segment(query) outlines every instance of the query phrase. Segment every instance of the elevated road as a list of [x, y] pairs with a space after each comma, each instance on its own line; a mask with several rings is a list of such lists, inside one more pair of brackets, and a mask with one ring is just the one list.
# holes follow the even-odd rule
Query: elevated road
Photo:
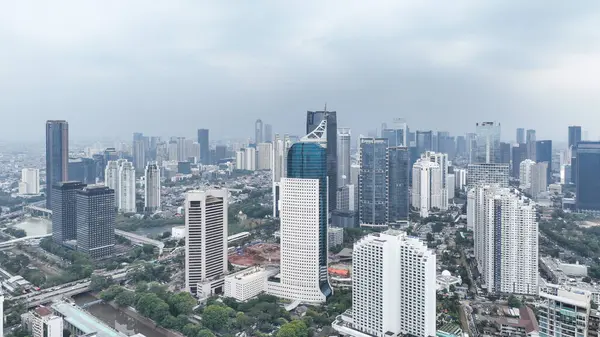
[[4, 248], [11, 247], [17, 243], [26, 241], [34, 239], [39, 239], [52, 236], [52, 234], [45, 234], [43, 235], [27, 236], [25, 237], [11, 240], [2, 242], [0, 242], [0, 248]]
[[159, 250], [159, 255], [162, 255], [165, 244], [163, 242], [151, 239], [150, 238], [133, 233], [121, 230], [115, 229], [115, 234], [119, 236], [123, 237], [129, 240], [133, 243], [139, 245], [148, 244], [157, 247]]

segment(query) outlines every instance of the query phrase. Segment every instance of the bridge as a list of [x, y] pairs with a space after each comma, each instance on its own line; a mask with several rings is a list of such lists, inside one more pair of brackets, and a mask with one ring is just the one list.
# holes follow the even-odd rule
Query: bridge
[[52, 236], [52, 234], [46, 234], [42, 235], [28, 236], [20, 238], [2, 242], [0, 242], [0, 248], [6, 248], [11, 247], [16, 244], [20, 242], [24, 242], [29, 240], [38, 239], [39, 239]]
[[23, 212], [26, 212], [31, 214], [35, 216], [40, 216], [51, 217], [52, 213], [52, 211], [46, 208], [41, 207], [34, 204], [30, 204], [23, 207]]
[[128, 232], [121, 230], [115, 229], [115, 235], [117, 235], [125, 238], [137, 245], [142, 245], [146, 244], [154, 246], [159, 249], [159, 255], [162, 255], [165, 244], [162, 242], [155, 240], [149, 238], [144, 236], [138, 235], [134, 233]]

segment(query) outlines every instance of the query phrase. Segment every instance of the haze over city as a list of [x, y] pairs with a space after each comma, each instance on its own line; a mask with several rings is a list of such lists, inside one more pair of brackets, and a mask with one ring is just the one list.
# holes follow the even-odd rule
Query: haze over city
[[445, 130], [454, 133], [474, 132], [475, 121], [494, 120], [502, 124], [502, 140], [513, 141], [515, 127], [535, 128], [539, 139], [566, 141], [566, 125], [583, 125], [591, 140], [600, 137], [600, 95], [600, 2], [594, 1], [459, 1], [449, 2], [351, 1], [238, 2], [200, 1], [105, 1], [101, 3], [74, 1], [53, 2], [17, 1], [0, 4], [0, 112], [0, 141], [43, 141], [43, 124], [48, 118], [69, 120], [72, 140], [128, 139], [134, 130], [161, 136], [181, 135], [193, 136], [197, 127], [209, 128], [214, 138], [245, 138], [253, 136], [253, 122], [258, 118], [269, 121], [277, 132], [302, 135], [305, 110], [322, 110], [325, 103], [338, 113], [338, 125], [352, 128], [355, 135], [378, 128], [380, 122], [402, 116], [415, 129]]

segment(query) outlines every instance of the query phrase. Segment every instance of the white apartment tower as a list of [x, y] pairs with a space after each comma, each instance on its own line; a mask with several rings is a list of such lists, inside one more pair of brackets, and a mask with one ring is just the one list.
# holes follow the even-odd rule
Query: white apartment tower
[[388, 230], [381, 233], [369, 234], [354, 244], [352, 260], [353, 262], [352, 309], [337, 318], [332, 325], [340, 334], [358, 337], [374, 336], [379, 337], [393, 337], [407, 335], [422, 337], [436, 336], [436, 255], [418, 238], [410, 237], [403, 231]]
[[547, 188], [547, 172], [548, 162], [542, 162], [536, 163], [535, 161], [528, 159], [525, 160], [520, 163], [520, 188], [532, 196], [536, 200], [540, 193], [545, 192]]
[[223, 292], [224, 276], [228, 271], [227, 252], [228, 224], [227, 219], [228, 213], [228, 189], [213, 189], [204, 191], [191, 191], [186, 193], [185, 204], [186, 251], [185, 272], [186, 289], [199, 298], [203, 298]]
[[490, 293], [511, 293], [531, 295], [538, 295], [538, 225], [536, 217], [536, 208], [532, 202], [513, 189], [487, 185], [479, 185], [474, 188], [469, 200], [474, 206], [468, 208], [468, 220], [473, 223], [475, 257], [482, 276], [482, 280]]
[[119, 168], [119, 190], [114, 192], [119, 194], [119, 211], [123, 213], [136, 213], [136, 199], [135, 201], [136, 193], [135, 194], [136, 188], [135, 169], [132, 163], [127, 161], [123, 162]]
[[[21, 181], [19, 184], [19, 194], [24, 195], [35, 195], [40, 194], [40, 188], [39, 169], [31, 168], [22, 169]], [[50, 193], [49, 191], [45, 193]]]
[[350, 153], [351, 135], [350, 128], [337, 128], [337, 135], [338, 139], [337, 144], [338, 166], [338, 182], [337, 186], [340, 187], [351, 184], [351, 175], [350, 170], [351, 160]]
[[418, 159], [413, 166], [413, 177], [411, 203], [412, 207], [418, 209], [421, 217], [425, 217], [429, 216], [429, 212], [434, 208], [441, 209], [442, 203], [442, 177], [440, 167], [438, 164], [427, 159]]
[[105, 185], [115, 191], [115, 208], [119, 208], [120, 204], [119, 197], [119, 183], [120, 181], [119, 176], [119, 172], [120, 160], [118, 161], [108, 161], [107, 165], [105, 169]]
[[452, 198], [449, 194], [447, 181], [448, 177], [448, 155], [444, 153], [439, 153], [431, 151], [427, 151], [421, 155], [421, 159], [429, 160], [438, 164], [440, 168], [440, 172], [441, 176], [440, 180], [442, 185], [441, 190], [441, 203], [440, 210], [448, 210], [448, 200]]
[[245, 162], [245, 149], [241, 149], [236, 151], [236, 170], [245, 170], [246, 167]]
[[257, 151], [258, 154], [257, 167], [258, 170], [271, 170], [273, 146], [271, 143], [259, 143], [257, 146], [258, 150]]
[[256, 164], [256, 159], [257, 155], [256, 148], [252, 147], [247, 147], [245, 150], [244, 160], [245, 166], [245, 170], [251, 171], [255, 171], [257, 167]]
[[524, 190], [530, 189], [531, 187], [531, 181], [532, 167], [537, 163], [533, 160], [529, 159], [525, 159], [520, 163], [519, 168], [519, 179], [520, 183], [519, 187]]
[[145, 200], [144, 208], [146, 212], [153, 213], [161, 210], [161, 189], [160, 170], [159, 166], [155, 163], [148, 163], [145, 170], [145, 188], [144, 192]]

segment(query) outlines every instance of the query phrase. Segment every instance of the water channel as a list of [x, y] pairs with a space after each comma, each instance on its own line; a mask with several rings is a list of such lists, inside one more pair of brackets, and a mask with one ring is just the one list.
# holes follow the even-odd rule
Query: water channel
[[14, 228], [21, 229], [25, 231], [28, 236], [35, 236], [39, 235], [50, 234], [52, 231], [51, 224], [52, 226], [51, 220], [46, 218], [32, 217], [26, 217], [12, 226]]
[[[129, 336], [137, 333], [141, 333], [147, 337], [166, 337], [166, 335], [140, 322], [124, 313], [117, 310], [105, 303], [99, 303], [86, 308], [86, 310], [109, 326]], [[74, 296], [74, 301], [80, 306], [98, 299], [87, 293]]]

